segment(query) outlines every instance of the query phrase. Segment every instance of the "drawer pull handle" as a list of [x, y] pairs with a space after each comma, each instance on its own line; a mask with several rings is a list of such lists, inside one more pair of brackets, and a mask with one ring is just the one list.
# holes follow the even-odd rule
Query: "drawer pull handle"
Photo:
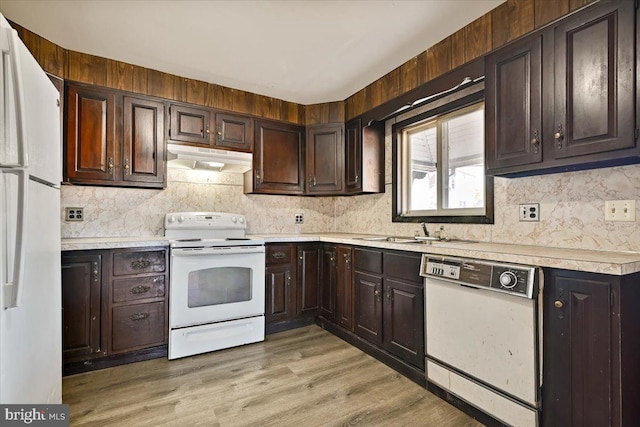
[[151, 315], [148, 313], [136, 313], [130, 316], [130, 318], [131, 321], [138, 321], [143, 320], [149, 317]]
[[140, 259], [142, 260], [138, 260], [131, 262], [131, 268], [135, 270], [142, 270], [147, 268], [152, 265], [151, 261], [144, 259]]
[[281, 260], [285, 258], [286, 256], [284, 252], [277, 252], [273, 254], [272, 257], [277, 260]]
[[152, 288], [149, 286], [139, 285], [130, 289], [130, 293], [135, 294], [143, 294], [149, 291]]

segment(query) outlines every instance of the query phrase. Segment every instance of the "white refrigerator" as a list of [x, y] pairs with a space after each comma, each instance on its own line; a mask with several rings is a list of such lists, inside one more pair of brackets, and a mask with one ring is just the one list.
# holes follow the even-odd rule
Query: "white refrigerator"
[[0, 276], [2, 288], [0, 295], [0, 404], [48, 404], [61, 402], [61, 279], [60, 248], [60, 202], [61, 158], [59, 93], [3, 16], [0, 15], [1, 78], [0, 85], [0, 213]]

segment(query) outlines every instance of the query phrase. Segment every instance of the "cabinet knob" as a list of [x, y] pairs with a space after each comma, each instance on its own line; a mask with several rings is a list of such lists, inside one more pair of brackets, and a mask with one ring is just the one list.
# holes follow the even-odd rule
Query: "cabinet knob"
[[114, 161], [112, 157], [109, 157], [108, 162], [108, 172], [111, 173], [113, 172], [114, 165]]
[[538, 132], [536, 129], [533, 134], [533, 139], [532, 137], [531, 143], [533, 147], [533, 151], [537, 154], [539, 149], [540, 141], [539, 137]]
[[377, 288], [375, 291], [374, 289], [374, 294], [376, 297], [380, 295], [380, 292]]
[[129, 161], [130, 160], [126, 159], [124, 161], [124, 168], [125, 174], [129, 174], [130, 172], [130, 168]]
[[558, 129], [556, 133], [554, 135], [555, 140], [556, 140], [558, 150], [563, 148], [563, 142], [562, 142], [564, 138], [562, 126], [562, 124], [558, 124]]
[[554, 302], [554, 306], [559, 309], [564, 307], [564, 305], [563, 301], [559, 300], [557, 300]]
[[207, 126], [205, 132], [207, 133], [205, 134], [210, 134], [210, 130], [209, 126]]

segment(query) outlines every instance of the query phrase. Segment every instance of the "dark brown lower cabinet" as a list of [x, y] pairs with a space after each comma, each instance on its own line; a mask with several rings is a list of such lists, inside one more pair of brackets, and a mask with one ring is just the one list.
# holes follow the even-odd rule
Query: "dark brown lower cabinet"
[[337, 277], [336, 300], [336, 318], [339, 325], [350, 331], [354, 332], [354, 280], [352, 264], [353, 266], [353, 249], [351, 246], [341, 245], [337, 247], [336, 260], [336, 273]]
[[[62, 253], [63, 333], [63, 362], [66, 374], [103, 367], [166, 355], [166, 346], [168, 338], [168, 305], [166, 300], [168, 279], [168, 249], [164, 247], [116, 249], [111, 250], [67, 251]], [[157, 349], [163, 346], [165, 350], [151, 351], [146, 350], [153, 348]], [[147, 351], [143, 357], [138, 351]], [[83, 368], [73, 367], [79, 363]], [[115, 360], [111, 356], [120, 357]]]
[[321, 245], [314, 243], [306, 244], [280, 243], [266, 244], [266, 333], [272, 333], [297, 327], [312, 323], [319, 313], [321, 300], [320, 287]]
[[101, 296], [103, 280], [102, 273], [102, 260], [105, 253], [99, 252], [88, 253], [84, 252], [68, 252], [62, 254], [61, 264], [62, 278], [62, 288], [63, 356], [65, 363], [98, 356], [104, 353], [101, 334]]
[[419, 368], [424, 368], [424, 297], [422, 281], [419, 275], [420, 255], [394, 251], [377, 251], [356, 248], [355, 255], [356, 270], [354, 274], [355, 290], [355, 332], [364, 339], [381, 347], [405, 361]]
[[335, 321], [336, 315], [338, 271], [337, 264], [337, 251], [336, 246], [329, 244], [322, 245], [320, 276], [320, 315], [330, 321]]
[[637, 402], [640, 397], [640, 327], [640, 275], [617, 276], [550, 269], [545, 271], [544, 309], [544, 353], [543, 420], [545, 426], [631, 426], [640, 425], [640, 409]]

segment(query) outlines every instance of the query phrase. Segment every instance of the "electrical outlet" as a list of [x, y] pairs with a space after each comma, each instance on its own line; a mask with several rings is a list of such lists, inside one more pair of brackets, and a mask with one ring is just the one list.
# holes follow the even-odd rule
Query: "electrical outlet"
[[635, 222], [636, 216], [636, 211], [635, 200], [618, 200], [616, 201], [605, 201], [605, 221]]
[[84, 219], [83, 208], [81, 207], [65, 207], [65, 221], [83, 221]]
[[303, 224], [304, 222], [304, 217], [303, 213], [298, 213], [296, 214], [295, 215], [295, 224]]
[[539, 221], [539, 203], [532, 203], [530, 204], [519, 204], [519, 221], [524, 222], [524, 221], [531, 222], [535, 222]]

